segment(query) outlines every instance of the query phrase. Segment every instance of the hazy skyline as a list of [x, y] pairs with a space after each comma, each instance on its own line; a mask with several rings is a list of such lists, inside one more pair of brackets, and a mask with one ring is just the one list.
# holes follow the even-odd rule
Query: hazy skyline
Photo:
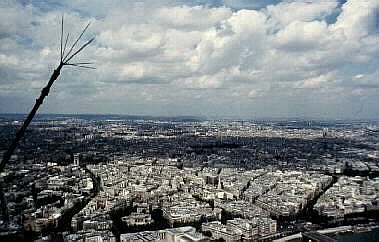
[[98, 0], [88, 1], [77, 0], [67, 1], [15, 1], [8, 0], [0, 2], [0, 113], [27, 113], [59, 61], [60, 18], [64, 12], [66, 31], [70, 32], [72, 40], [88, 21], [92, 22], [85, 39], [96, 37], [95, 42], [77, 59], [95, 62], [96, 70], [65, 68], [41, 108], [42, 113], [108, 113], [166, 116], [189, 115], [209, 117], [234, 117], [239, 118], [274, 117], [355, 118], [379, 118], [379, 58], [379, 2], [374, 0], [322, 1], [291, 1], [205, 0], [191, 1], [187, 0], [103, 1]]

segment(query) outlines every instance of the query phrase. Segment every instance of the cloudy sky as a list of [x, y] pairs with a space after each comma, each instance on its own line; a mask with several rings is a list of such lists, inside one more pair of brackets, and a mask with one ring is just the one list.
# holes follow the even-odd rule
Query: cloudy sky
[[27, 113], [59, 61], [60, 18], [64, 12], [65, 30], [70, 32], [70, 40], [91, 20], [91, 25], [83, 40], [95, 37], [95, 42], [78, 57], [77, 61], [94, 61], [96, 70], [65, 67], [40, 111], [44, 113], [107, 113], [161, 115], [165, 116], [182, 115], [192, 115], [208, 117], [249, 118], [268, 117], [353, 118], [379, 118], [379, 0], [319, 0], [315, 1], [263, 0], [142, 0], [138, 1], [126, 0], [105, 1], [101, 0], [49, 0], [1, 0], [0, 5], [0, 113]]

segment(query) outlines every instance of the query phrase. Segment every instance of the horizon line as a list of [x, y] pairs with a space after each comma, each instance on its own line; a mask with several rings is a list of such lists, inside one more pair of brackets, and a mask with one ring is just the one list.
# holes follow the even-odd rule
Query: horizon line
[[[180, 118], [199, 119], [199, 121], [214, 121], [218, 120], [233, 121], [287, 121], [291, 120], [312, 121], [379, 121], [379, 118], [339, 118], [317, 117], [302, 117], [298, 116], [286, 117], [268, 117], [260, 116], [248, 118], [249, 117], [227, 116], [216, 115], [212, 116], [190, 115], [162, 115], [140, 114], [131, 114], [109, 113], [54, 113], [44, 112], [42, 113], [37, 113], [36, 116], [40, 115], [44, 115], [79, 116], [83, 115], [94, 116], [98, 115], [105, 116], [127, 116], [134, 117], [157, 118], [157, 119], [162, 118], [168, 119], [171, 118]], [[28, 113], [22, 113], [18, 112], [12, 113], [8, 112], [4, 112], [0, 114], [1, 115], [20, 115], [24, 116]]]

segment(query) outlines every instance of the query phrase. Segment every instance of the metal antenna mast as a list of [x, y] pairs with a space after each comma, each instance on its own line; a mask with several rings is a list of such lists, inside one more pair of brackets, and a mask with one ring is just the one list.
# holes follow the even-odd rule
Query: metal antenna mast
[[[41, 91], [39, 98], [37, 98], [35, 103], [32, 109], [24, 121], [23, 125], [20, 129], [16, 134], [16, 136], [6, 152], [4, 154], [0, 164], [0, 173], [3, 172], [5, 166], [9, 161], [19, 143], [19, 142], [24, 135], [27, 128], [31, 122], [37, 112], [37, 111], [42, 104], [46, 96], [48, 96], [51, 87], [56, 79], [59, 77], [61, 69], [65, 66], [69, 66], [92, 69], [96, 69], [90, 65], [94, 63], [87, 62], [71, 63], [70, 61], [77, 55], [85, 48], [95, 40], [92, 38], [81, 45], [81, 47], [74, 50], [77, 44], [81, 39], [90, 24], [88, 23], [74, 42], [68, 52], [66, 54], [66, 49], [69, 37], [69, 33], [68, 32], [64, 43], [63, 45], [64, 25], [64, 17], [62, 14], [61, 23], [60, 48], [60, 62], [58, 66], [54, 71], [51, 76], [47, 84]], [[0, 199], [2, 210], [3, 218], [6, 225], [9, 221], [9, 220], [6, 202], [1, 182], [0, 184]]]

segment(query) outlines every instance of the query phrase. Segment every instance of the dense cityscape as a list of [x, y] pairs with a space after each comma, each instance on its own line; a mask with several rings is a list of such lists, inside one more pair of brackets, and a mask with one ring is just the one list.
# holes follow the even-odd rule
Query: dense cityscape
[[[105, 115], [39, 115], [31, 125], [11, 160], [0, 177], [9, 217], [9, 226], [1, 226], [0, 239], [6, 241], [22, 240], [33, 241], [263, 241], [297, 241], [292, 239], [309, 239], [313, 241], [335, 241], [332, 235], [338, 232], [355, 232], [372, 230], [378, 227], [379, 201], [379, 149], [378, 123], [373, 121], [261, 120], [207, 120], [194, 117], [161, 118], [149, 117]], [[3, 154], [22, 123], [24, 115], [0, 115], [0, 149]], [[6, 218], [2, 213], [1, 222]]]
[[377, 242], [379, 237], [379, 108], [379, 0], [202, 0], [74, 1], [0, 0], [0, 188], [0, 242], [72, 242], [187, 242], [228, 241], [316, 242], [320, 241]]

